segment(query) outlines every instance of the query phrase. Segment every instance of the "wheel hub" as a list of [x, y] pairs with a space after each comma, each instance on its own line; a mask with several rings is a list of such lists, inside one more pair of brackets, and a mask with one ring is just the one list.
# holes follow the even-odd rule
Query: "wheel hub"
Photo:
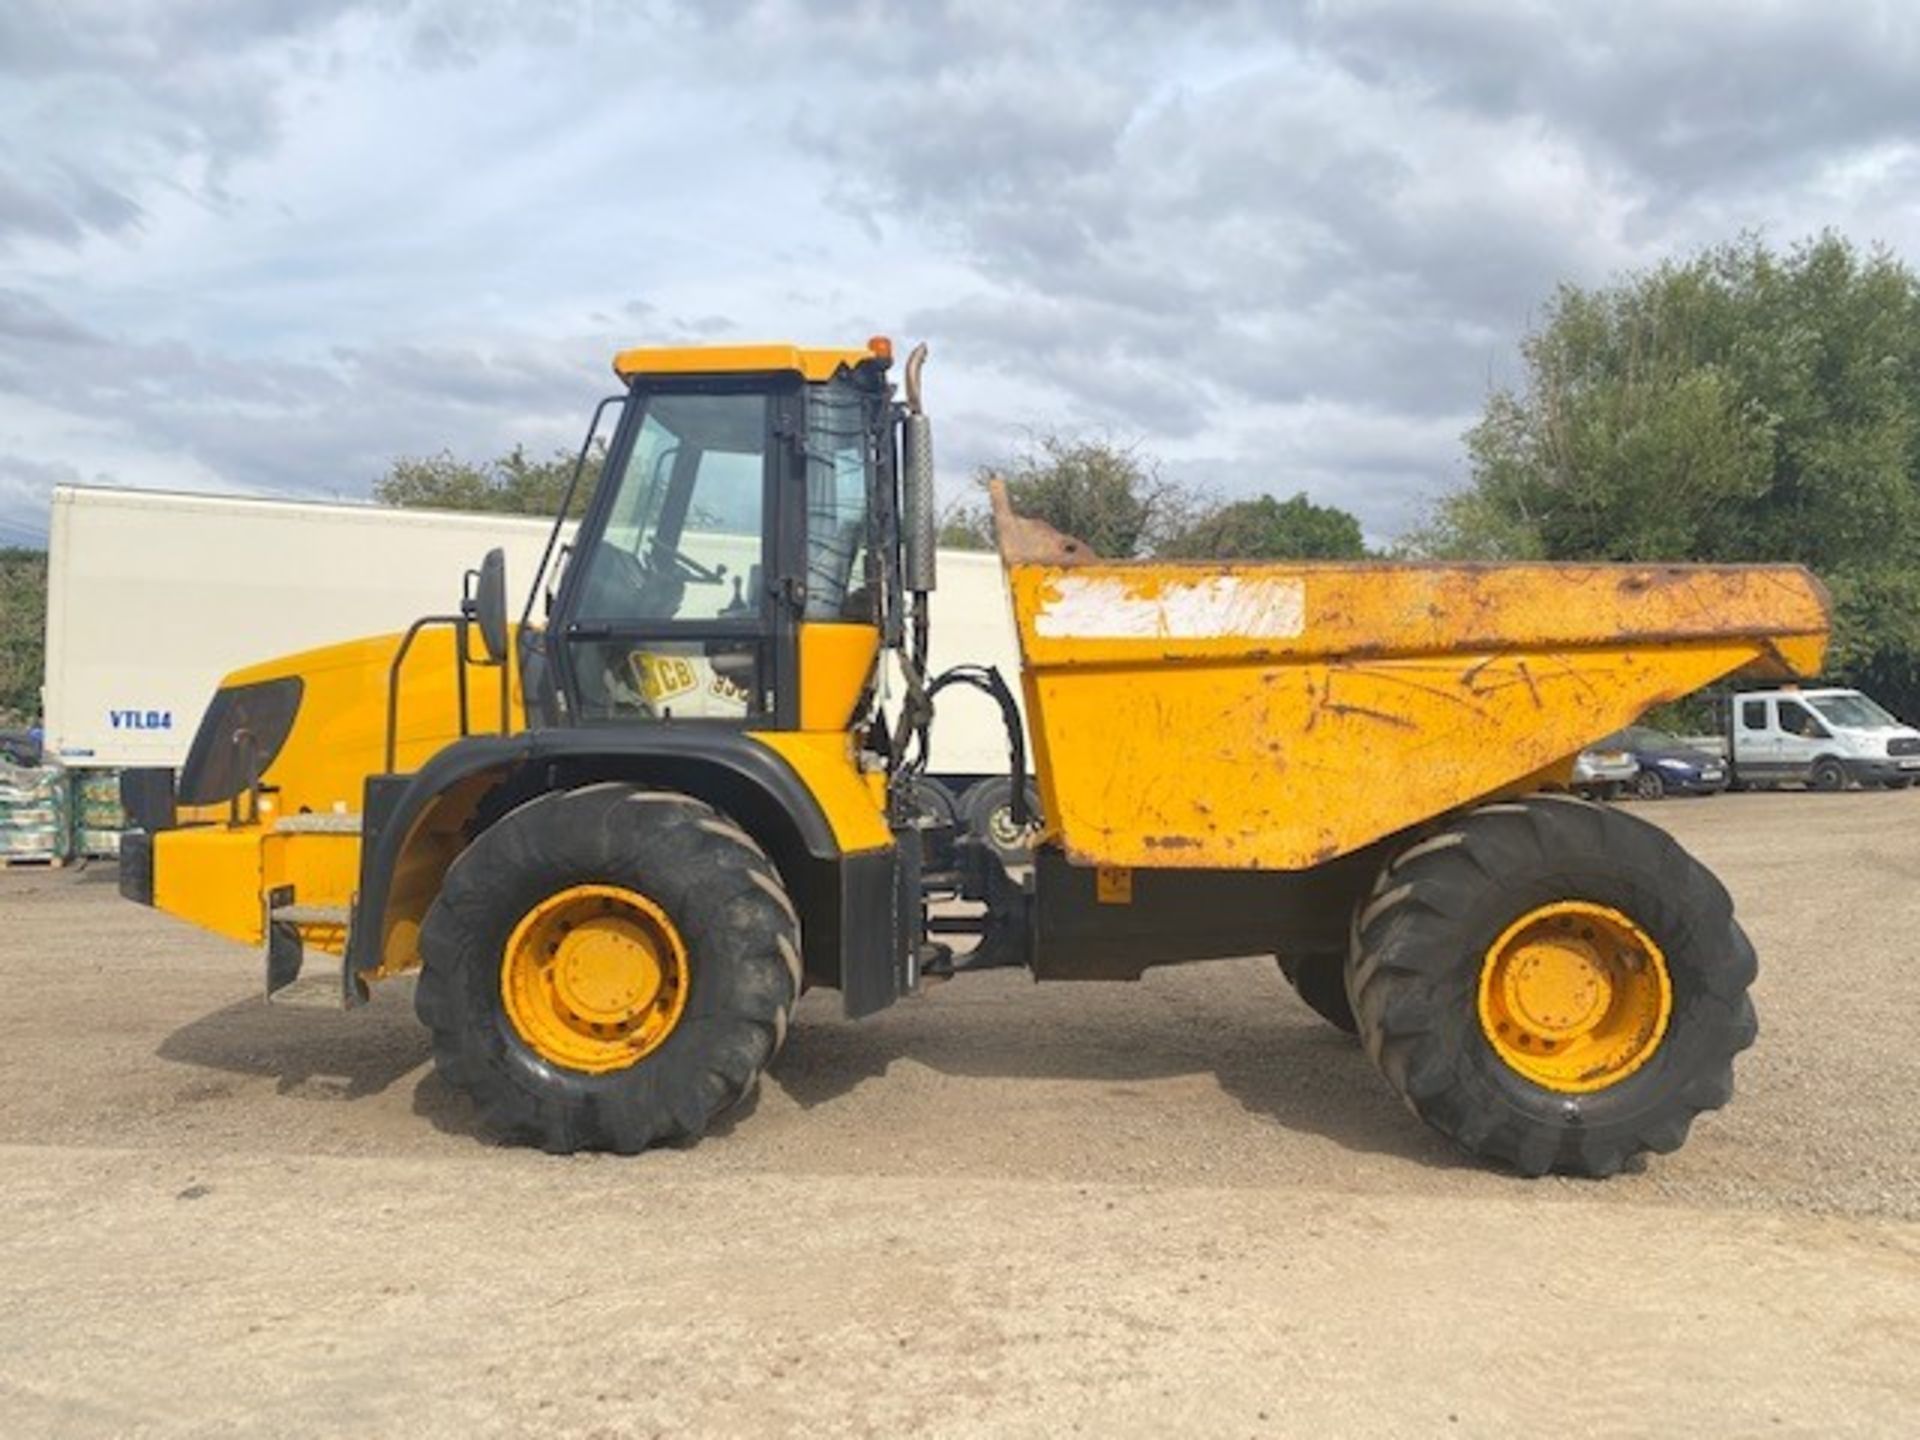
[[507, 1017], [520, 1038], [543, 1059], [577, 1070], [598, 1073], [629, 1067], [657, 1048], [679, 1023], [690, 983], [686, 952], [676, 927], [662, 908], [644, 894], [621, 886], [586, 884], [565, 888], [537, 903], [521, 920], [506, 943], [501, 966], [502, 997]]
[[1011, 805], [995, 808], [989, 818], [988, 825], [989, 833], [995, 841], [1004, 847], [1016, 847], [1026, 844], [1031, 838], [1034, 829], [1031, 825], [1021, 826], [1014, 821]]
[[1498, 1058], [1525, 1078], [1552, 1090], [1575, 1093], [1599, 1090], [1623, 1080], [1650, 1059], [1662, 1041], [1671, 1012], [1672, 994], [1664, 954], [1643, 929], [1617, 909], [1583, 901], [1564, 901], [1538, 907], [1518, 918], [1490, 947], [1482, 965], [1478, 1009], [1484, 1036]]
[[625, 1023], [649, 1006], [660, 990], [664, 975], [656, 949], [642, 928], [615, 914], [593, 918], [562, 936], [551, 971], [556, 995], [566, 1009], [580, 1018], [599, 1023]]
[[1560, 937], [1548, 937], [1522, 948], [1504, 970], [1504, 998], [1508, 1009], [1532, 1031], [1543, 1036], [1565, 1037], [1587, 1030], [1612, 997], [1604, 963], [1589, 944]]

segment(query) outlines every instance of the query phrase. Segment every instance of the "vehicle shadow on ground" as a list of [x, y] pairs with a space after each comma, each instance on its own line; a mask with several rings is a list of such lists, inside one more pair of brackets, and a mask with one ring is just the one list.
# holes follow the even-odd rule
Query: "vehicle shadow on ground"
[[[1012, 1003], [1003, 995], [983, 1005], [936, 991], [862, 1022], [845, 1021], [833, 993], [809, 996], [766, 1080], [806, 1111], [828, 1111], [863, 1085], [882, 1082], [898, 1060], [961, 1079], [1064, 1080], [1105, 1085], [1116, 1107], [1137, 1099], [1135, 1087], [1206, 1074], [1250, 1114], [1291, 1130], [1321, 1136], [1353, 1152], [1393, 1156], [1444, 1170], [1473, 1163], [1406, 1113], [1357, 1044], [1307, 1012], [1277, 978], [1244, 1005], [1223, 997], [1199, 1006], [1187, 995], [1170, 1009], [1164, 996], [1109, 991], [1096, 1006], [1081, 1006], [1073, 986], [1045, 987]], [[312, 1102], [353, 1102], [377, 1096], [413, 1076], [412, 1111], [444, 1134], [495, 1141], [467, 1098], [432, 1070], [429, 1038], [413, 1015], [411, 986], [396, 984], [377, 992], [367, 1008], [344, 1014], [281, 1009], [254, 997], [229, 1004], [177, 1028], [159, 1044], [157, 1055], [173, 1063], [272, 1080], [279, 1095]], [[719, 1138], [751, 1119], [758, 1096], [717, 1119], [707, 1135]]]
[[240, 1075], [272, 1079], [279, 1093], [312, 1100], [354, 1101], [382, 1093], [430, 1059], [428, 1036], [413, 1018], [410, 994], [378, 994], [363, 1010], [337, 1014], [280, 1008], [257, 998], [236, 1001], [178, 1028], [163, 1039], [155, 1053], [171, 1062]]
[[[271, 1080], [279, 1096], [313, 1102], [351, 1102], [373, 1098], [414, 1076], [411, 1110], [442, 1133], [494, 1143], [498, 1140], [480, 1121], [470, 1100], [432, 1070], [430, 1037], [414, 1016], [410, 984], [389, 981], [364, 1008], [339, 1014], [276, 1007], [257, 997], [236, 1001], [182, 1025], [162, 1040], [155, 1053], [164, 1060], [205, 1070]], [[757, 1095], [714, 1123], [707, 1134], [722, 1135], [753, 1113]]]
[[1136, 1086], [1209, 1074], [1246, 1112], [1287, 1129], [1317, 1135], [1357, 1153], [1388, 1155], [1440, 1169], [1472, 1168], [1476, 1163], [1407, 1112], [1353, 1038], [1336, 1031], [1302, 1007], [1276, 976], [1273, 992], [1247, 1008], [1223, 1000], [1198, 1010], [1189, 999], [1171, 1013], [1140, 992], [1087, 1013], [1073, 1003], [1073, 986], [1052, 987], [1034, 997], [1031, 1012], [1010, 1020], [1004, 1006], [940, 1005], [938, 996], [908, 1001], [871, 1020], [850, 1023], [837, 1016], [837, 996], [823, 996], [799, 1018], [768, 1078], [805, 1110], [829, 1108], [857, 1087], [883, 1078], [895, 1061], [910, 1061], [945, 1075], [971, 1079], [1064, 1080], [1105, 1085], [1117, 1106], [1136, 1098]]

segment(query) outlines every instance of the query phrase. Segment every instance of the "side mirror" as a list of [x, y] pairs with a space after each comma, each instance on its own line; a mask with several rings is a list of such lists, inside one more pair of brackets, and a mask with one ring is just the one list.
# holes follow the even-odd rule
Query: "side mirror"
[[937, 526], [931, 423], [921, 406], [919, 375], [927, 354], [925, 343], [916, 346], [906, 364], [908, 410], [902, 429], [902, 532], [904, 584], [907, 590], [923, 594], [935, 589]]
[[468, 609], [480, 632], [483, 647], [490, 663], [498, 665], [505, 660], [508, 648], [508, 631], [505, 554], [503, 549], [495, 548], [486, 553], [479, 570], [473, 596]]

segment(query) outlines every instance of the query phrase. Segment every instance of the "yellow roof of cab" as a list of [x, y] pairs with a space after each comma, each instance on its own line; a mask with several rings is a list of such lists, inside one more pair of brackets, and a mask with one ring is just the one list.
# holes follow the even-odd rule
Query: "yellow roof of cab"
[[797, 373], [810, 381], [826, 381], [844, 367], [850, 368], [872, 359], [890, 359], [890, 346], [878, 339], [859, 349], [804, 348], [784, 343], [634, 348], [618, 352], [612, 365], [623, 380], [645, 375], [692, 375], [784, 371]]

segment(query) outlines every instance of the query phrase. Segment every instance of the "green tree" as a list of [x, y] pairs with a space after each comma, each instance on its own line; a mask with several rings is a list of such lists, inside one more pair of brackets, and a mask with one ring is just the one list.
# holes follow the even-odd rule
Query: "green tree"
[[992, 550], [993, 544], [990, 520], [984, 507], [975, 503], [956, 502], [946, 507], [940, 514], [937, 530], [937, 544], [942, 548], [965, 550]]
[[[482, 463], [463, 462], [445, 450], [434, 456], [398, 458], [373, 487], [374, 498], [382, 504], [411, 508], [431, 508], [553, 516], [560, 507], [578, 454], [558, 449], [545, 459], [530, 458], [521, 445], [504, 455]], [[605, 451], [598, 442], [589, 455], [570, 511], [575, 517], [582, 513], [596, 483]]]
[[1223, 504], [1206, 511], [1160, 546], [1159, 553], [1172, 558], [1261, 559], [1359, 559], [1367, 554], [1360, 523], [1353, 515], [1337, 507], [1315, 504], [1302, 492], [1283, 502], [1270, 495]]
[[44, 638], [47, 589], [47, 555], [44, 551], [19, 548], [0, 548], [0, 724], [21, 725], [39, 717], [44, 668]]
[[1920, 279], [1894, 256], [1827, 234], [1778, 254], [1753, 237], [1640, 273], [1602, 289], [1561, 288], [1522, 347], [1525, 383], [1490, 395], [1482, 419], [1467, 436], [1470, 478], [1407, 542], [1416, 553], [1477, 558], [1746, 561], [1793, 560], [1811, 565], [1834, 589], [1837, 625], [1830, 669], [1913, 715], [1920, 709], [1920, 393]]
[[[977, 477], [982, 484], [996, 474], [1005, 480], [1009, 499], [1018, 513], [1045, 521], [1056, 529], [1081, 540], [1102, 557], [1124, 559], [1147, 553], [1190, 521], [1196, 502], [1192, 491], [1162, 476], [1156, 461], [1136, 447], [1101, 439], [1071, 440], [1050, 436], [1041, 438], [1002, 469], [984, 468]], [[985, 523], [978, 510], [948, 513], [948, 530], [961, 537]]]

